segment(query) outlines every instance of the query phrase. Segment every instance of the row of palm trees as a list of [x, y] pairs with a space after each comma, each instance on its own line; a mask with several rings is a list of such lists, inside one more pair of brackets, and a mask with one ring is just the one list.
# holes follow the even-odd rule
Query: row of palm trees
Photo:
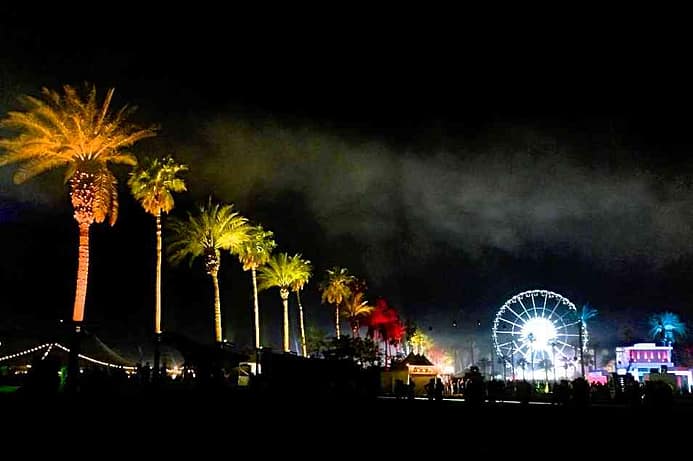
[[[59, 168], [65, 168], [75, 218], [79, 232], [78, 266], [73, 316], [77, 334], [84, 319], [89, 267], [89, 232], [92, 224], [104, 222], [108, 217], [110, 226], [116, 223], [118, 208], [117, 180], [109, 168], [113, 163], [137, 167], [130, 173], [128, 185], [134, 197], [156, 221], [156, 264], [154, 332], [158, 339], [161, 331], [162, 214], [169, 213], [175, 206], [173, 194], [186, 191], [186, 183], [178, 176], [188, 169], [186, 165], [178, 164], [170, 157], [148, 161], [138, 167], [136, 157], [128, 151], [136, 142], [156, 135], [158, 130], [155, 126], [139, 127], [128, 121], [133, 109], [126, 106], [114, 112], [111, 108], [114, 89], [107, 90], [104, 100], [99, 103], [95, 87], [87, 87], [85, 97], [74, 88], [66, 84], [62, 93], [44, 88], [41, 99], [26, 95], [21, 98], [24, 110], [10, 112], [0, 123], [0, 128], [8, 129], [11, 134], [0, 139], [0, 165], [19, 164], [13, 176], [15, 183], [22, 183], [42, 173]], [[226, 251], [238, 258], [244, 270], [251, 272], [254, 305], [255, 347], [261, 347], [258, 290], [277, 287], [283, 304], [283, 349], [289, 352], [288, 298], [291, 290], [296, 294], [299, 310], [302, 354], [307, 355], [303, 309], [300, 294], [311, 277], [313, 265], [299, 254], [290, 256], [286, 253], [272, 254], [276, 246], [273, 233], [258, 225], [252, 225], [229, 204], [213, 203], [211, 199], [194, 214], [189, 212], [186, 219], [172, 219], [169, 226], [171, 233], [168, 255], [171, 262], [176, 263], [188, 258], [192, 261], [202, 256], [205, 271], [211, 278], [214, 289], [214, 311], [215, 341], [222, 342], [221, 309], [218, 274], [221, 264], [221, 252]], [[328, 270], [326, 279], [320, 286], [323, 301], [335, 306], [335, 335], [340, 338], [340, 317], [344, 316], [351, 322], [353, 336], [358, 336], [359, 320], [373, 310], [364, 298], [365, 285], [343, 268], [336, 267]], [[71, 355], [72, 372], [76, 366], [79, 342]], [[158, 340], [155, 355], [155, 369], [158, 369]]]

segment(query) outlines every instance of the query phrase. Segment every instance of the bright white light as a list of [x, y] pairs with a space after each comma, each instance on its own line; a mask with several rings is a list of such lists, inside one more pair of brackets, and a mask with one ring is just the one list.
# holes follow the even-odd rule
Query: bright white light
[[536, 351], [541, 350], [548, 352], [551, 350], [550, 342], [556, 338], [557, 333], [554, 324], [546, 318], [540, 317], [535, 317], [530, 319], [523, 325], [521, 333], [521, 340], [530, 346], [530, 348]]

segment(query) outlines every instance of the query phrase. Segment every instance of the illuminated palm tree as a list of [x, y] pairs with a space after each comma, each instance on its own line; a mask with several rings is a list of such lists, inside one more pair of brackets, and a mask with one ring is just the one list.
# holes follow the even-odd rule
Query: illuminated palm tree
[[426, 351], [433, 345], [432, 341], [426, 334], [419, 331], [417, 331], [411, 336], [410, 340], [414, 353], [420, 355], [424, 355]]
[[[14, 137], [0, 139], [0, 148], [5, 152], [0, 158], [0, 166], [16, 163], [20, 165], [13, 178], [15, 183], [22, 183], [42, 173], [62, 167], [66, 168], [65, 179], [69, 183], [71, 201], [79, 230], [79, 247], [75, 297], [72, 317], [76, 327], [76, 333], [80, 332], [85, 310], [89, 263], [89, 232], [91, 224], [104, 222], [108, 217], [110, 226], [116, 222], [118, 209], [117, 182], [108, 164], [136, 165], [136, 158], [125, 150], [141, 140], [156, 135], [155, 127], [139, 128], [126, 121], [133, 111], [127, 105], [116, 112], [110, 112], [114, 89], [109, 89], [101, 103], [97, 102], [97, 93], [94, 87], [87, 89], [86, 97], [82, 98], [74, 87], [64, 85], [63, 94], [43, 88], [42, 99], [26, 96], [21, 99], [26, 110], [10, 112], [0, 125], [17, 133]], [[78, 364], [79, 341], [77, 336], [70, 355], [70, 371], [75, 374]]]
[[347, 298], [343, 304], [342, 314], [350, 323], [352, 331], [352, 337], [355, 338], [359, 336], [360, 323], [360, 319], [371, 314], [374, 309], [374, 307], [368, 305], [368, 301], [364, 300], [364, 292], [357, 292]]
[[244, 271], [251, 270], [251, 275], [253, 288], [255, 333], [255, 346], [257, 350], [261, 347], [260, 340], [259, 307], [256, 272], [259, 267], [265, 264], [269, 261], [272, 252], [276, 247], [276, 243], [273, 238], [273, 232], [264, 230], [261, 225], [250, 228], [249, 240], [241, 246], [238, 256]]
[[312, 275], [312, 266], [310, 261], [301, 259], [300, 255], [294, 256], [297, 273], [297, 277], [294, 283], [292, 283], [291, 288], [296, 294], [297, 301], [299, 308], [299, 316], [301, 339], [302, 355], [307, 357], [306, 334], [305, 336], [304, 318], [302, 304], [300, 294], [301, 291]]
[[280, 290], [280, 294], [283, 306], [283, 348], [284, 352], [289, 352], [289, 321], [288, 300], [290, 288], [300, 280], [303, 276], [301, 267], [299, 268], [300, 255], [296, 255], [289, 257], [287, 253], [281, 253], [271, 257], [266, 265], [259, 268], [258, 272], [259, 289], [263, 290], [277, 286]]
[[327, 270], [327, 279], [321, 284], [322, 298], [322, 303], [326, 302], [335, 305], [335, 322], [336, 338], [340, 340], [340, 323], [339, 308], [351, 294], [351, 285], [356, 281], [355, 277], [349, 274], [346, 268], [335, 267]]
[[207, 205], [200, 207], [200, 213], [196, 215], [188, 214], [188, 220], [173, 219], [170, 225], [172, 233], [171, 242], [168, 249], [170, 261], [175, 264], [190, 256], [191, 265], [193, 260], [200, 256], [204, 257], [204, 267], [206, 272], [212, 279], [214, 291], [214, 313], [215, 339], [218, 343], [222, 342], [221, 314], [218, 275], [221, 263], [221, 250], [229, 250], [235, 255], [248, 240], [249, 228], [246, 219], [233, 210], [233, 205], [212, 204], [211, 197]]
[[174, 200], [172, 192], [182, 192], [187, 190], [183, 179], [176, 177], [179, 173], [187, 170], [187, 166], [175, 162], [172, 157], [168, 156], [160, 160], [156, 159], [147, 162], [147, 164], [131, 172], [128, 182], [131, 192], [135, 199], [139, 201], [145, 211], [155, 217], [156, 223], [156, 256], [155, 309], [154, 329], [155, 335], [154, 376], [159, 374], [160, 351], [159, 347], [161, 330], [161, 282], [162, 260], [162, 237], [161, 214], [170, 212], [174, 207]]
[[678, 315], [670, 312], [664, 312], [662, 313], [654, 314], [649, 318], [650, 334], [654, 340], [659, 339], [664, 346], [672, 346], [677, 340], [686, 336], [686, 325], [680, 320]]
[[593, 318], [598, 314], [597, 310], [590, 307], [589, 304], [584, 304], [578, 316], [579, 336], [578, 334], [579, 346], [581, 371], [581, 375], [584, 379], [585, 374], [584, 365], [584, 343], [583, 339], [586, 328], [587, 321]]

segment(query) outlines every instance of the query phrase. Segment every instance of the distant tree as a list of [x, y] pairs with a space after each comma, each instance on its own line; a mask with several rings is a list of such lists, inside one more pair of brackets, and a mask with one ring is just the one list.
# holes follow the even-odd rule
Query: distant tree
[[373, 307], [368, 305], [368, 301], [364, 299], [364, 292], [356, 292], [347, 298], [343, 305], [342, 315], [349, 321], [352, 331], [352, 337], [359, 337], [360, 324], [360, 320], [368, 316], [374, 309]]
[[259, 285], [259, 289], [263, 290], [274, 287], [279, 287], [283, 308], [283, 348], [284, 352], [290, 352], [289, 329], [289, 312], [288, 303], [289, 291], [293, 285], [304, 276], [303, 269], [300, 265], [300, 255], [296, 255], [291, 257], [286, 253], [280, 253], [271, 257], [265, 266], [260, 267], [258, 277]]
[[418, 331], [411, 337], [411, 342], [414, 353], [420, 355], [424, 355], [429, 348], [433, 346], [432, 340], [425, 334], [419, 331]]
[[665, 346], [671, 346], [679, 340], [686, 336], [686, 325], [679, 319], [678, 315], [670, 312], [665, 312], [661, 313], [655, 314], [649, 318], [650, 334], [653, 339], [658, 340]]
[[326, 302], [335, 306], [335, 324], [336, 338], [340, 340], [340, 316], [339, 311], [340, 307], [352, 293], [351, 286], [357, 279], [348, 273], [348, 269], [334, 266], [326, 271], [327, 277], [322, 283], [320, 287], [322, 294], [322, 303]]
[[584, 365], [584, 352], [586, 327], [588, 320], [592, 319], [598, 314], [597, 310], [590, 307], [589, 304], [584, 304], [581, 310], [578, 315], [579, 350], [580, 356], [581, 375], [584, 379], [585, 374]]
[[321, 355], [323, 351], [327, 348], [329, 342], [327, 333], [315, 326], [308, 326], [306, 330], [306, 346], [308, 354], [316, 357]]

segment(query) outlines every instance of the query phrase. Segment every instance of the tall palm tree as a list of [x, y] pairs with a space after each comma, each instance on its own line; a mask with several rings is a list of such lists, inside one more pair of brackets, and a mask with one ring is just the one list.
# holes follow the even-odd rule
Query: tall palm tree
[[326, 271], [327, 277], [321, 286], [322, 296], [322, 303], [326, 302], [335, 305], [335, 322], [336, 338], [340, 340], [340, 321], [339, 310], [340, 306], [351, 294], [351, 290], [350, 286], [356, 281], [355, 277], [349, 274], [347, 269], [336, 266]]
[[590, 304], [584, 304], [581, 310], [578, 314], [578, 319], [579, 333], [578, 337], [579, 343], [578, 345], [580, 354], [581, 376], [584, 378], [585, 374], [584, 365], [584, 347], [587, 341], [586, 330], [587, 321], [595, 317], [599, 312], [588, 305]]
[[300, 255], [296, 255], [289, 257], [287, 253], [281, 253], [271, 257], [266, 265], [259, 268], [258, 272], [259, 289], [263, 290], [277, 286], [280, 290], [280, 294], [283, 306], [283, 348], [284, 352], [289, 352], [289, 317], [288, 304], [289, 290], [302, 276], [301, 272], [297, 263], [300, 259]]
[[193, 260], [200, 256], [204, 257], [204, 267], [206, 272], [212, 279], [214, 291], [214, 310], [215, 342], [222, 343], [222, 335], [220, 299], [218, 278], [221, 262], [220, 250], [228, 250], [236, 254], [248, 240], [249, 230], [247, 219], [235, 212], [232, 205], [212, 204], [211, 197], [207, 205], [201, 207], [198, 215], [188, 214], [188, 220], [173, 219], [170, 226], [172, 233], [171, 243], [168, 250], [170, 255], [169, 259], [175, 264], [190, 256], [191, 265]]
[[176, 176], [189, 168], [185, 165], [176, 163], [170, 155], [162, 159], [154, 159], [146, 162], [144, 166], [138, 168], [130, 174], [128, 182], [131, 192], [135, 199], [139, 201], [145, 211], [155, 217], [156, 225], [156, 256], [155, 309], [154, 327], [155, 337], [154, 376], [158, 376], [160, 359], [161, 309], [161, 282], [162, 260], [162, 237], [161, 214], [170, 212], [174, 207], [174, 200], [172, 192], [183, 192], [187, 190], [184, 180]]
[[677, 340], [686, 336], [686, 326], [680, 319], [678, 315], [671, 312], [664, 312], [662, 313], [654, 314], [649, 318], [650, 332], [651, 337], [656, 340], [658, 339], [666, 346], [672, 346]]
[[345, 301], [343, 305], [342, 315], [347, 318], [350, 323], [353, 338], [359, 337], [360, 323], [361, 318], [368, 316], [372, 313], [375, 307], [368, 305], [368, 301], [363, 299], [365, 294], [362, 292], [357, 292], [348, 297]]
[[244, 271], [250, 270], [251, 274], [253, 289], [255, 333], [255, 349], [261, 348], [260, 333], [259, 310], [257, 282], [256, 272], [259, 267], [265, 264], [269, 261], [272, 252], [276, 247], [276, 243], [273, 238], [273, 232], [264, 230], [262, 226], [257, 226], [251, 227], [248, 241], [242, 245], [238, 254], [241, 263]]
[[310, 260], [304, 260], [298, 255], [294, 256], [297, 274], [297, 278], [291, 286], [292, 291], [296, 292], [297, 303], [299, 307], [299, 316], [301, 339], [302, 354], [305, 358], [307, 354], [306, 337], [305, 333], [303, 309], [300, 294], [301, 291], [312, 275], [312, 266]]
[[0, 166], [14, 163], [21, 164], [13, 178], [15, 183], [22, 183], [42, 173], [62, 167], [66, 168], [65, 179], [69, 184], [71, 201], [79, 230], [79, 247], [75, 297], [72, 317], [77, 333], [70, 357], [70, 371], [76, 376], [78, 363], [79, 335], [84, 317], [89, 265], [89, 232], [91, 224], [104, 222], [108, 216], [110, 226], [116, 223], [118, 208], [117, 181], [108, 164], [136, 165], [136, 158], [127, 151], [134, 143], [157, 134], [154, 127], [140, 128], [126, 121], [133, 111], [127, 105], [116, 112], [110, 111], [114, 88], [108, 90], [103, 101], [99, 104], [95, 87], [87, 88], [85, 97], [80, 96], [75, 88], [65, 84], [62, 94], [46, 88], [42, 89], [42, 99], [25, 95], [21, 100], [26, 110], [10, 112], [0, 125], [15, 132], [16, 136], [0, 139], [0, 148], [5, 152], [0, 158]]

